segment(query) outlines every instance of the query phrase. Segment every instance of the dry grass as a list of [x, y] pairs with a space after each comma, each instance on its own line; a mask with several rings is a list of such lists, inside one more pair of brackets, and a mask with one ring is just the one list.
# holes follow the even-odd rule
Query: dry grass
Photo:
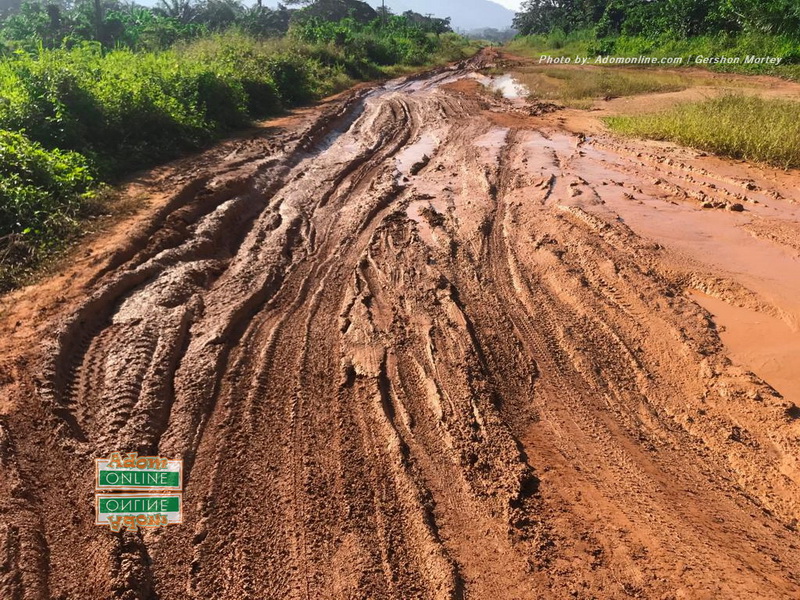
[[613, 131], [626, 135], [673, 141], [688, 146], [722, 155], [765, 163], [784, 168], [800, 168], [800, 101], [765, 99], [735, 94], [730, 94], [718, 98], [700, 102], [683, 104], [669, 110], [650, 115], [609, 117], [604, 120]]
[[677, 74], [615, 68], [597, 68], [587, 69], [571, 67], [531, 67], [514, 73], [515, 77], [529, 89], [534, 97], [544, 100], [555, 101], [574, 108], [589, 108], [597, 100], [652, 93], [679, 91], [693, 86], [693, 79]]

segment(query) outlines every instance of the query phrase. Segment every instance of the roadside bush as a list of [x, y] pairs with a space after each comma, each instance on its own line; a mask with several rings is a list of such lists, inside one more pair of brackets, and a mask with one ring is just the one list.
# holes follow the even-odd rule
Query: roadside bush
[[40, 144], [30, 141], [22, 133], [0, 130], [0, 237], [16, 234], [47, 240], [49, 233], [60, 232], [70, 227], [92, 193], [94, 179], [89, 161], [79, 153], [56, 150], [45, 150]]
[[18, 54], [0, 64], [0, 128], [25, 131], [29, 137], [49, 148], [62, 148], [80, 151], [94, 158], [105, 176], [111, 177], [167, 159], [207, 143], [227, 131], [247, 124], [251, 118], [275, 114], [284, 108], [311, 101], [328, 91], [323, 82], [328, 76], [336, 80], [340, 67], [325, 68], [309, 54], [258, 51], [256, 40], [236, 39], [232, 44], [221, 37], [216, 43], [194, 51], [190, 46], [159, 53], [139, 53], [122, 49], [107, 53], [91, 48], [43, 50], [37, 55]]
[[79, 153], [55, 150], [49, 151], [25, 137], [22, 133], [0, 130], [0, 291], [7, 289], [17, 277], [40, 258], [61, 246], [67, 237], [77, 229], [77, 223], [93, 196], [95, 183], [89, 161]]
[[79, 151], [95, 158], [107, 177], [169, 158], [180, 152], [206, 142], [221, 131], [247, 123], [247, 99], [242, 83], [211, 65], [182, 61], [170, 53], [137, 53], [127, 50], [119, 50], [106, 54], [86, 48], [70, 50], [42, 50], [37, 57], [22, 54], [0, 64], [0, 95], [6, 100], [0, 103], [0, 128], [25, 131], [30, 138], [49, 148], [61, 148]]

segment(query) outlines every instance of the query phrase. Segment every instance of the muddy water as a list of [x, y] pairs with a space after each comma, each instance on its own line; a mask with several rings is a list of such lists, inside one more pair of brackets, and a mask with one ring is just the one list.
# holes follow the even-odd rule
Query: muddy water
[[755, 237], [741, 227], [752, 218], [745, 214], [728, 214], [677, 205], [651, 205], [620, 201], [609, 203], [635, 231], [691, 258], [708, 271], [722, 274], [756, 293], [765, 305], [761, 311], [744, 308], [723, 300], [702, 295], [693, 297], [713, 314], [716, 324], [720, 327], [722, 340], [730, 350], [734, 360], [766, 380], [789, 400], [800, 404], [800, 261], [795, 251]]
[[426, 132], [415, 142], [409, 145], [400, 152], [395, 158], [397, 168], [402, 175], [409, 175], [415, 166], [420, 167], [432, 157], [439, 144], [439, 140], [434, 132]]
[[612, 195], [603, 195], [607, 207], [618, 213], [625, 223], [644, 236], [664, 244], [707, 266], [710, 271], [722, 271], [758, 293], [768, 302], [782, 311], [789, 326], [796, 331], [800, 322], [800, 262], [796, 251], [754, 236], [742, 227], [754, 218], [750, 214], [712, 211], [684, 204], [673, 204], [659, 200], [633, 200]]
[[[618, 156], [590, 146], [572, 156], [569, 167], [585, 181], [571, 188], [579, 193], [563, 201], [564, 205], [577, 206], [609, 219], [616, 219], [644, 238], [655, 241], [693, 265], [698, 273], [710, 273], [742, 286], [738, 294], [722, 293], [721, 297], [712, 297], [692, 289], [694, 299], [711, 312], [734, 361], [768, 381], [789, 401], [800, 404], [800, 252], [795, 244], [783, 244], [770, 237], [753, 233], [786, 227], [796, 236], [800, 231], [800, 210], [789, 191], [778, 198], [765, 193], [770, 184], [762, 180], [757, 187], [748, 176], [750, 190], [743, 194], [737, 179], [719, 171], [712, 176], [698, 175], [698, 168], [689, 168], [689, 179], [682, 181], [687, 190], [704, 188], [710, 195], [725, 190], [745, 197], [743, 212], [702, 208], [697, 201], [687, 200], [656, 184], [664, 174], [663, 168], [652, 168], [652, 175], [648, 179], [648, 165], [634, 175], [622, 167]], [[568, 140], [555, 134], [547, 142], [555, 156], [570, 154]], [[670, 166], [668, 173], [680, 174], [680, 169]], [[543, 165], [542, 170], [553, 169], [552, 165]], [[741, 293], [751, 296], [743, 300]]]
[[735, 362], [747, 368], [765, 380], [789, 401], [800, 407], [800, 332], [792, 328], [783, 320], [761, 312], [732, 305], [724, 301], [693, 290], [692, 298], [710, 312], [731, 357]]

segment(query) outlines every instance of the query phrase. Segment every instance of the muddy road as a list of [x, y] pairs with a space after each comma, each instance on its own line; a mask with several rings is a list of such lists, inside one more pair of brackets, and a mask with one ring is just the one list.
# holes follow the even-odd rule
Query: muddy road
[[[794, 175], [708, 157], [670, 145], [629, 141], [572, 131], [563, 113], [484, 92], [472, 73], [498, 59], [488, 52], [448, 70], [347, 93], [284, 127], [229, 143], [161, 181], [164, 201], [89, 259], [82, 257], [59, 280], [20, 292], [4, 313], [0, 444], [0, 597], [10, 599], [539, 599], [788, 599], [800, 597], [800, 418], [797, 358], [800, 309], [800, 212]], [[185, 459], [184, 524], [148, 531], [115, 533], [93, 524], [93, 460], [115, 450]], [[19, 312], [50, 303], [27, 323]]]

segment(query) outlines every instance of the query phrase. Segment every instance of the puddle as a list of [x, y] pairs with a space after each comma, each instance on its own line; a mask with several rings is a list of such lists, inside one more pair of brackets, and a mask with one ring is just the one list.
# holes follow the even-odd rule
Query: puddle
[[[750, 309], [733, 306], [719, 299], [698, 293], [691, 297], [712, 314], [731, 359], [769, 383], [788, 400], [800, 406], [800, 258], [792, 247], [753, 234], [747, 225], [794, 224], [800, 219], [800, 212], [795, 204], [770, 198], [767, 202], [746, 205], [746, 211], [741, 213], [700, 208], [698, 203], [690, 201], [672, 201], [672, 196], [654, 183], [659, 174], [645, 165], [639, 173], [615, 167], [614, 156], [586, 145], [578, 148], [570, 141], [554, 136], [532, 136], [525, 148], [531, 157], [527, 165], [531, 172], [557, 176], [553, 197], [561, 204], [577, 207], [607, 219], [618, 219], [643, 238], [657, 242], [688, 262], [691, 268], [700, 272], [717, 273], [738, 283], [755, 293], [760, 300], [776, 309], [776, 316]], [[733, 185], [695, 171], [678, 182], [689, 189], [698, 188], [705, 179], [718, 189]], [[678, 178], [667, 168], [665, 179]]]
[[350, 131], [354, 123], [366, 113], [366, 102], [360, 102], [341, 123], [320, 140], [315, 151], [317, 154], [321, 154], [333, 148], [336, 144], [346, 133]]
[[730, 356], [733, 361], [753, 372], [783, 395], [785, 399], [800, 406], [800, 391], [797, 387], [797, 373], [800, 373], [800, 332], [794, 331], [780, 319], [749, 309], [732, 306], [721, 300], [693, 290], [691, 294], [692, 299], [711, 313]]
[[598, 184], [622, 178], [621, 174], [596, 160], [595, 153], [584, 147], [585, 156], [572, 159], [572, 169], [590, 182], [604, 204], [598, 207], [592, 194], [571, 199], [587, 211], [616, 214], [640, 236], [657, 242], [701, 264], [708, 265], [708, 272], [722, 272], [758, 294], [763, 300], [773, 305], [783, 313], [788, 326], [795, 330], [800, 329], [800, 258], [793, 249], [753, 235], [744, 227], [761, 213], [789, 222], [797, 219], [795, 208], [782, 202], [772, 201], [769, 208], [762, 205], [748, 205], [747, 212], [741, 213], [703, 209], [691, 202], [670, 202], [664, 200], [662, 190], [652, 188], [646, 179], [632, 182], [642, 185], [646, 192], [629, 194], [632, 188]]
[[464, 76], [460, 74], [453, 74], [450, 70], [434, 76], [425, 78], [412, 78], [410, 79], [403, 77], [391, 80], [375, 92], [376, 97], [387, 93], [398, 92], [410, 93], [424, 91], [434, 89], [442, 85], [456, 81]]
[[492, 160], [499, 160], [500, 153], [506, 142], [509, 131], [509, 128], [498, 128], [496, 127], [491, 129], [486, 133], [474, 140], [474, 145], [481, 148], [487, 149]]
[[511, 100], [527, 98], [530, 94], [530, 90], [525, 85], [520, 83], [511, 74], [507, 74], [493, 80], [489, 87], [495, 91], [500, 90], [505, 98]]
[[493, 92], [501, 92], [504, 98], [512, 101], [523, 102], [530, 96], [530, 90], [523, 84], [516, 80], [510, 73], [495, 77], [491, 77], [477, 73], [469, 75]]
[[438, 148], [440, 141], [431, 131], [424, 134], [415, 142], [405, 148], [395, 156], [395, 160], [396, 166], [402, 175], [411, 175], [414, 167], [424, 161], [427, 156], [429, 160]]
[[740, 226], [749, 220], [747, 216], [699, 209], [682, 204], [674, 205], [656, 200], [646, 199], [641, 203], [604, 194], [606, 205], [622, 217], [627, 225], [645, 237], [677, 250], [699, 262], [711, 266], [709, 270], [726, 272], [784, 312], [794, 328], [800, 327], [800, 262], [793, 251], [753, 236]]

